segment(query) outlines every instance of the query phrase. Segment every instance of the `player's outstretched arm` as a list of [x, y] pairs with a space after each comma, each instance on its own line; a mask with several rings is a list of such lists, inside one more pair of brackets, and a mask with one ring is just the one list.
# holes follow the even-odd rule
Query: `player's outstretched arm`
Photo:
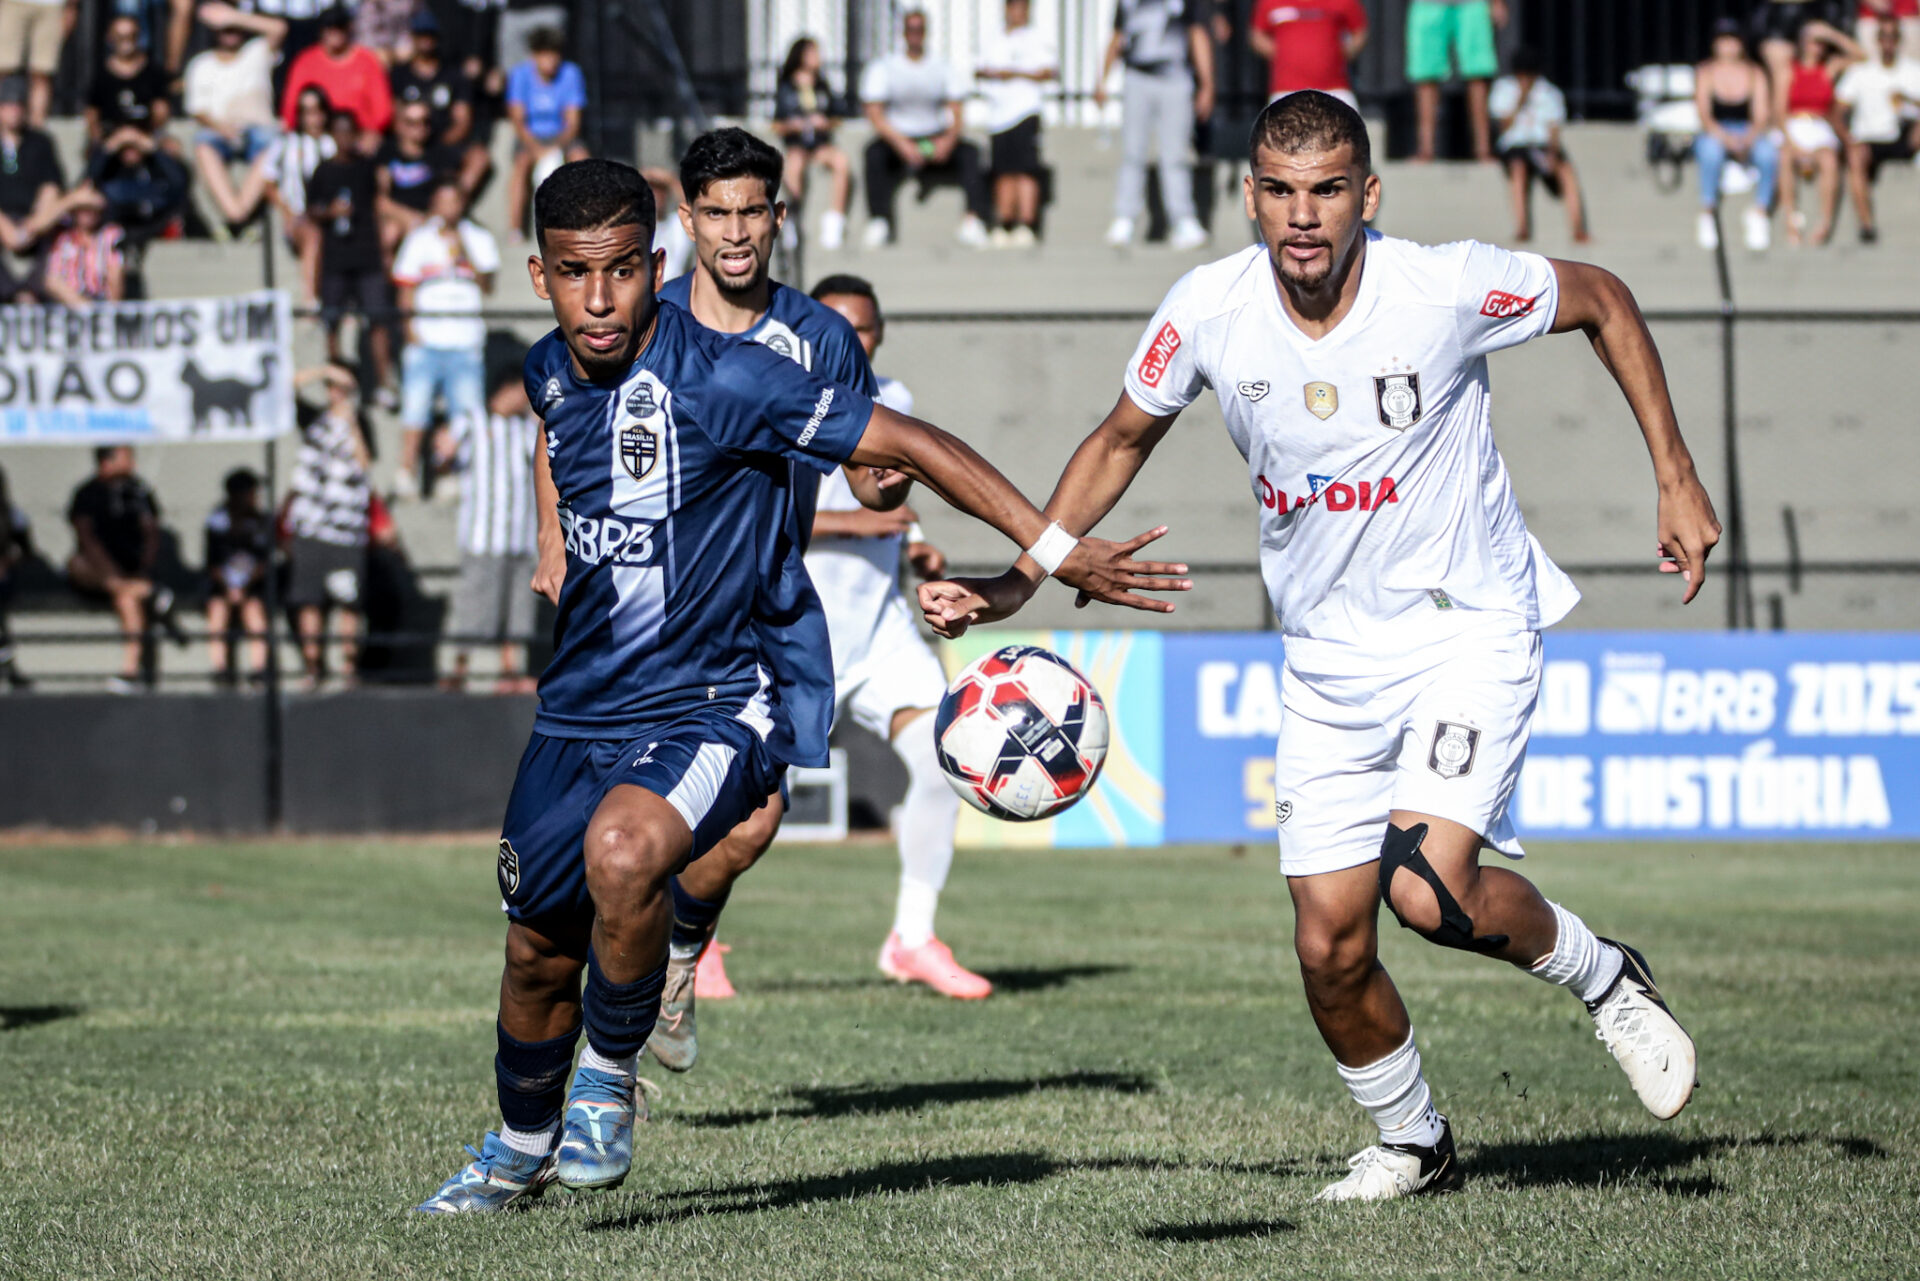
[[[876, 405], [859, 443], [847, 461], [857, 464], [894, 468], [919, 481], [952, 506], [996, 528], [1023, 548], [1035, 548], [1052, 523], [988, 462], [958, 438], [934, 426]], [[1184, 564], [1136, 561], [1132, 554], [1166, 532], [1163, 526], [1120, 544], [1086, 536], [1077, 538], [1052, 574], [1093, 600], [1156, 612], [1172, 612], [1173, 604], [1138, 594], [1144, 591], [1183, 591], [1191, 588]], [[1041, 566], [1023, 553], [1020, 564], [1030, 566], [1035, 584], [1044, 575]], [[1102, 516], [1113, 500], [1109, 499], [1098, 508]]]
[[[1142, 409], [1123, 391], [1112, 410], [1075, 451], [1046, 506], [1046, 515], [1071, 533], [1084, 535], [1110, 512], [1178, 415], [1153, 416]], [[963, 634], [971, 624], [998, 621], [1018, 611], [1031, 597], [1044, 577], [1039, 565], [1023, 554], [1009, 570], [995, 579], [961, 579], [923, 583], [918, 592], [927, 623], [938, 634], [949, 639]], [[1084, 605], [1090, 597], [1083, 595], [1075, 604]], [[1189, 583], [1169, 590], [1187, 590]]]
[[558, 490], [553, 478], [547, 451], [546, 429], [543, 424], [536, 435], [534, 465], [534, 482], [537, 518], [536, 569], [530, 585], [532, 590], [545, 596], [557, 606], [567, 570], [565, 543], [558, 512]]
[[1719, 540], [1721, 528], [1679, 429], [1663, 366], [1638, 305], [1626, 285], [1610, 272], [1588, 264], [1553, 260], [1558, 280], [1559, 304], [1552, 332], [1583, 331], [1623, 392], [1638, 421], [1651, 456], [1658, 488], [1658, 549], [1662, 572], [1683, 574], [1686, 585], [1683, 602], [1692, 602], [1704, 583], [1707, 556]]

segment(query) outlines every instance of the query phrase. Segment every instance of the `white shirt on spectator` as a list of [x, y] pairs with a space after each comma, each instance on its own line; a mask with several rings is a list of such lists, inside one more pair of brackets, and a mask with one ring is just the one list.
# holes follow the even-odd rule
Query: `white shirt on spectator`
[[281, 134], [261, 157], [266, 171], [294, 216], [305, 213], [305, 191], [307, 182], [321, 161], [332, 158], [337, 153], [337, 144], [329, 134], [313, 135], [295, 132]]
[[438, 218], [430, 218], [403, 239], [394, 259], [393, 276], [396, 283], [414, 288], [414, 339], [424, 346], [441, 349], [475, 349], [484, 346], [487, 326], [480, 316], [483, 300], [479, 277], [497, 271], [501, 261], [493, 235], [469, 220], [461, 220], [457, 230], [466, 261], [457, 261], [442, 232], [443, 224]]
[[240, 47], [233, 58], [224, 61], [213, 49], [200, 53], [188, 62], [184, 77], [184, 109], [189, 116], [206, 118], [224, 126], [273, 125], [277, 119], [273, 103], [272, 75], [276, 59], [274, 47], [265, 37], [255, 37]]
[[1488, 112], [1496, 120], [1513, 117], [1512, 125], [1498, 138], [1497, 151], [1550, 146], [1554, 127], [1566, 124], [1567, 114], [1564, 96], [1559, 89], [1543, 78], [1536, 78], [1523, 99], [1518, 77], [1506, 76], [1496, 81], [1489, 93]]
[[929, 138], [943, 132], [950, 122], [947, 105], [964, 99], [966, 91], [948, 64], [929, 55], [916, 60], [898, 52], [869, 65], [861, 76], [860, 95], [864, 103], [883, 103], [889, 123], [908, 138]]
[[1914, 102], [1920, 102], [1920, 61], [1900, 57], [1891, 68], [1876, 60], [1854, 64], [1843, 73], [1835, 89], [1836, 99], [1852, 108], [1849, 130], [1857, 142], [1897, 142], [1916, 113], [1912, 105], [1902, 109], [1895, 101], [1895, 94], [1901, 95]]
[[[1058, 57], [1055, 42], [1030, 22], [1022, 27], [1004, 30], [986, 41], [978, 65], [985, 70], [1033, 73], [1058, 70]], [[1043, 83], [1023, 77], [1006, 80], [982, 80], [981, 85], [986, 101], [986, 127], [997, 134], [1013, 127], [1028, 117], [1039, 115], [1044, 105]]]

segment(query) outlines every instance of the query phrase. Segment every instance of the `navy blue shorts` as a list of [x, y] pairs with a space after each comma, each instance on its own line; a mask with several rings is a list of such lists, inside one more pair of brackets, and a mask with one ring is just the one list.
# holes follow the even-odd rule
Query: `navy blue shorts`
[[586, 881], [582, 844], [592, 817], [605, 796], [617, 785], [633, 784], [661, 796], [676, 808], [694, 833], [691, 858], [699, 858], [783, 785], [785, 769], [774, 761], [754, 727], [728, 714], [686, 718], [625, 741], [561, 738], [534, 732], [520, 764], [509, 800], [498, 850], [497, 872], [504, 908], [512, 920], [532, 923], [547, 917], [569, 922], [591, 919], [593, 908]]

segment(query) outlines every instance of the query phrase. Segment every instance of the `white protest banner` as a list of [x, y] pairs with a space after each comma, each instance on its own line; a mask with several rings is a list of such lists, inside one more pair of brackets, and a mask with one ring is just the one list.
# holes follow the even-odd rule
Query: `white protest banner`
[[67, 442], [142, 442], [265, 439], [295, 428], [291, 357], [292, 317], [288, 293], [265, 291], [226, 298], [161, 300], [98, 305], [78, 312], [55, 306], [0, 306], [0, 444]]

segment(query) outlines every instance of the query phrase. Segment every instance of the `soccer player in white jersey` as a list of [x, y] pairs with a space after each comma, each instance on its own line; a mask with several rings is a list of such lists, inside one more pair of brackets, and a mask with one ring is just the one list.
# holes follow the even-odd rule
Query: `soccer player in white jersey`
[[[945, 571], [945, 556], [921, 537], [912, 512], [905, 504], [912, 481], [897, 472], [845, 466], [823, 478], [806, 565], [825, 607], [833, 652], [838, 706], [861, 726], [887, 740], [910, 772], [897, 834], [901, 871], [893, 926], [879, 953], [878, 968], [899, 983], [921, 983], [957, 1000], [989, 997], [992, 982], [960, 965], [933, 930], [938, 900], [951, 866], [959, 799], [939, 768], [931, 715], [944, 695], [946, 680], [939, 662], [920, 635], [912, 606], [899, 588], [902, 556], [921, 579], [934, 579]], [[811, 296], [846, 317], [871, 361], [884, 336], [884, 318], [872, 285], [857, 276], [833, 275], [816, 282]], [[914, 398], [899, 380], [880, 377], [878, 402], [910, 416]]]
[[[1380, 195], [1363, 122], [1349, 106], [1311, 91], [1270, 104], [1255, 123], [1244, 199], [1263, 243], [1187, 274], [1166, 297], [1128, 368], [1120, 401], [1071, 459], [1046, 510], [1069, 531], [1088, 531], [1112, 508], [1183, 408], [1212, 386], [1248, 468], [1265, 581], [1286, 640], [1276, 778], [1279, 855], [1296, 910], [1295, 943], [1311, 1012], [1349, 1090], [1380, 1131], [1322, 1200], [1376, 1200], [1459, 1186], [1451, 1126], [1434, 1108], [1403, 1003], [1376, 956], [1379, 903], [1428, 941], [1501, 959], [1578, 996], [1642, 1102], [1661, 1119], [1677, 1115], [1695, 1088], [1695, 1050], [1635, 949], [1603, 939], [1508, 868], [1479, 866], [1483, 846], [1520, 856], [1507, 806], [1520, 770], [1541, 674], [1540, 630], [1566, 615], [1578, 593], [1526, 530], [1492, 437], [1486, 354], [1549, 333], [1584, 332], [1624, 393], [1650, 450], [1657, 484], [1660, 569], [1683, 575], [1685, 600], [1697, 596], [1719, 527], [1679, 431], [1659, 358], [1630, 291], [1605, 270], [1467, 242], [1433, 248], [1368, 232]], [[1014, 612], [1038, 586], [1038, 568], [1024, 557], [1002, 578], [924, 585], [919, 593], [930, 624], [946, 636]]]

